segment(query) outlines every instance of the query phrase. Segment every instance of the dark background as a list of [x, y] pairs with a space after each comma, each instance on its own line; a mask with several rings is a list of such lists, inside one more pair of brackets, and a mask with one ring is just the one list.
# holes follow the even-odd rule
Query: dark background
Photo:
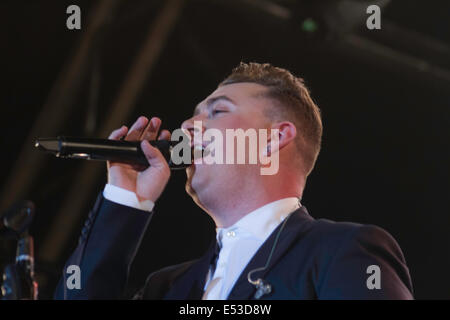
[[[270, 62], [304, 78], [323, 114], [324, 132], [322, 151], [315, 169], [309, 178], [302, 202], [313, 217], [376, 224], [391, 233], [403, 249], [412, 277], [416, 299], [450, 299], [450, 221], [448, 205], [450, 193], [450, 152], [448, 147], [450, 122], [450, 1], [392, 1], [382, 9], [382, 30], [368, 31], [365, 25], [366, 13], [358, 9], [358, 22], [350, 30], [345, 25], [354, 15], [351, 10], [334, 20], [327, 18], [337, 1], [273, 1], [290, 12], [289, 18], [278, 17], [260, 8], [263, 1], [187, 1], [162, 47], [128, 116], [121, 123], [129, 125], [140, 115], [161, 117], [164, 127], [173, 130], [192, 114], [194, 106], [212, 92], [220, 81], [241, 61]], [[35, 201], [37, 209], [31, 232], [35, 239], [36, 269], [42, 299], [50, 298], [65, 261], [76, 245], [83, 222], [106, 181], [104, 164], [60, 159], [34, 151], [30, 132], [37, 136], [48, 135], [98, 136], [98, 129], [104, 124], [131, 65], [140, 51], [148, 30], [166, 2], [137, 0], [120, 2], [100, 33], [89, 53], [80, 84], [55, 108], [71, 105], [57, 129], [46, 127], [31, 130], [44, 105], [49, 103], [51, 89], [57, 90], [65, 69], [71, 62], [88, 28], [88, 19], [95, 16], [97, 1], [2, 1], [0, 5], [1, 73], [1, 155], [2, 211], [21, 198]], [[174, 172], [166, 190], [156, 205], [156, 212], [133, 265], [128, 292], [137, 288], [152, 270], [201, 256], [214, 234], [213, 221], [198, 208], [184, 191], [185, 173]], [[67, 208], [77, 204], [78, 198], [67, 199], [70, 190], [79, 184], [83, 190], [82, 168], [87, 166], [96, 173], [87, 178], [93, 190], [72, 215], [74, 223], [63, 225]], [[21, 158], [22, 168], [36, 166], [37, 174], [14, 196], [8, 196], [17, 171], [13, 168]], [[66, 7], [71, 4], [79, 5], [82, 12], [82, 30], [66, 29]], [[0, 250], [0, 267], [13, 260], [16, 242], [2, 239]], [[311, 17], [319, 26], [316, 32], [306, 32], [301, 23]], [[349, 34], [379, 44], [375, 47], [349, 41]], [[50, 255], [47, 250], [57, 243], [63, 248], [58, 254]], [[64, 236], [57, 236], [53, 230], [61, 230]], [[45, 114], [49, 121], [56, 113]], [[380, 1], [354, 2], [374, 4]]]

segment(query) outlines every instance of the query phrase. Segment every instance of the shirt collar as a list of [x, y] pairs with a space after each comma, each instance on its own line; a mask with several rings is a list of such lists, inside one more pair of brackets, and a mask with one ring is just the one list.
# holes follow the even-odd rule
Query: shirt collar
[[272, 232], [289, 214], [297, 209], [301, 206], [299, 199], [294, 197], [287, 198], [284, 198], [267, 204], [249, 213], [236, 222], [235, 224], [227, 228], [216, 228], [217, 234], [216, 236], [218, 243], [221, 244], [224, 235], [229, 232], [235, 232], [237, 236], [242, 233], [249, 233], [261, 241], [265, 241]]

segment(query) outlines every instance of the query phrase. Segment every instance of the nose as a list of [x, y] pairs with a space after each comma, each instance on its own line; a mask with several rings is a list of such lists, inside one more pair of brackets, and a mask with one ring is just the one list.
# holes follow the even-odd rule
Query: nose
[[189, 134], [192, 140], [194, 139], [194, 135], [203, 134], [205, 130], [204, 124], [202, 120], [199, 116], [194, 116], [184, 121], [181, 126], [182, 130]]

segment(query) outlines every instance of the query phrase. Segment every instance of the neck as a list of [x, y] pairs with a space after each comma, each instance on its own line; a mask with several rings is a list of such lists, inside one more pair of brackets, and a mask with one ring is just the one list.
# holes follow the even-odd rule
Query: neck
[[273, 179], [268, 178], [260, 180], [253, 184], [248, 183], [244, 186], [236, 187], [226, 191], [227, 196], [219, 198], [215, 197], [214, 201], [210, 201], [203, 203], [205, 209], [215, 222], [216, 227], [223, 228], [231, 226], [246, 215], [263, 206], [270, 203], [284, 198], [293, 197], [301, 197], [303, 190], [303, 184], [299, 183], [293, 183], [283, 182], [279, 179], [272, 181]]

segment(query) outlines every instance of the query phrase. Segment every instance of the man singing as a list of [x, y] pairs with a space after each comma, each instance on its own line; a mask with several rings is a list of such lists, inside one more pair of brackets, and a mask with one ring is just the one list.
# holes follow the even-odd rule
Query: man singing
[[[320, 111], [311, 98], [302, 80], [292, 75], [289, 71], [266, 64], [241, 63], [207, 98], [197, 105], [191, 118], [183, 122], [182, 128], [193, 137], [213, 129], [225, 136], [227, 129], [264, 130], [277, 133], [276, 138], [268, 134], [265, 147], [247, 151], [245, 158], [249, 160], [251, 151], [267, 156], [277, 155], [277, 171], [273, 174], [261, 174], [264, 163], [230, 164], [195, 162], [186, 169], [187, 176], [186, 189], [195, 202], [215, 221], [217, 236], [203, 257], [151, 273], [136, 295], [135, 299], [412, 299], [412, 285], [408, 269], [400, 247], [387, 232], [377, 226], [338, 222], [312, 218], [300, 201], [308, 176], [312, 171], [320, 150], [322, 131]], [[79, 265], [82, 275], [80, 289], [67, 289], [65, 271], [54, 296], [58, 299], [115, 299], [123, 297], [129, 269], [151, 217], [154, 206], [169, 180], [171, 171], [160, 151], [149, 144], [148, 140], [171, 139], [171, 134], [166, 130], [160, 131], [161, 119], [141, 117], [129, 129], [124, 126], [112, 132], [109, 138], [116, 140], [139, 141], [150, 166], [145, 171], [123, 163], [108, 163], [108, 182], [88, 218], [77, 248], [65, 265]], [[231, 151], [228, 143], [222, 143], [224, 155]], [[195, 145], [196, 139], [192, 139], [192, 146], [203, 150], [205, 145]]]

